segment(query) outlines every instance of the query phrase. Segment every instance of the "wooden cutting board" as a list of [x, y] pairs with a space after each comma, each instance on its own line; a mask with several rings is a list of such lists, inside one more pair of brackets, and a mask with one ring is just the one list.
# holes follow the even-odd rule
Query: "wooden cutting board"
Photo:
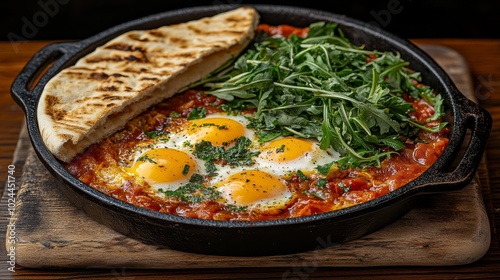
[[[425, 203], [394, 223], [361, 239], [309, 252], [287, 255], [263, 257], [225, 257], [193, 254], [147, 245], [122, 235], [94, 221], [64, 198], [57, 189], [57, 182], [37, 159], [29, 142], [25, 129], [21, 133], [14, 161], [18, 169], [24, 164], [13, 218], [17, 218], [14, 235], [17, 241], [15, 245], [16, 264], [27, 267], [140, 268], [207, 268], [230, 267], [296, 267], [303, 268], [331, 266], [387, 266], [458, 265], [474, 262], [485, 254], [490, 244], [490, 227], [481, 194], [480, 178], [487, 178], [484, 161], [472, 183], [460, 191], [432, 196]], [[441, 46], [422, 46], [450, 75], [462, 92], [470, 98], [474, 99], [471, 80], [466, 63], [460, 55], [452, 50]], [[2, 205], [6, 202], [4, 194]], [[7, 237], [13, 233], [7, 232]]]

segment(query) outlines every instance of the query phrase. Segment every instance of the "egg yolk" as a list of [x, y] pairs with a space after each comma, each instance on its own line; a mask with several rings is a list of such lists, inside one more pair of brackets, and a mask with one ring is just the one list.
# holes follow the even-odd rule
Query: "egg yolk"
[[312, 143], [304, 139], [288, 137], [289, 138], [283, 138], [272, 141], [260, 148], [261, 154], [258, 156], [265, 160], [273, 162], [285, 162], [295, 160], [306, 155], [308, 153], [313, 151]]
[[188, 123], [188, 133], [195, 142], [198, 142], [202, 140], [210, 142], [213, 146], [223, 146], [225, 142], [226, 144], [233, 140], [245, 135], [245, 127], [240, 123], [236, 121], [230, 119], [224, 118], [206, 118], [204, 119], [190, 120]]
[[196, 161], [191, 156], [184, 152], [178, 150], [167, 148], [160, 148], [146, 151], [137, 159], [130, 169], [135, 173], [146, 180], [149, 183], [170, 183], [185, 179], [189, 179], [197, 168]]
[[248, 171], [242, 171], [232, 175], [218, 185], [222, 197], [230, 204], [234, 204], [240, 206], [248, 206], [261, 204], [271, 206], [277, 206], [275, 205], [271, 205], [279, 199], [286, 197], [289, 192], [286, 185], [277, 177], [271, 174], [257, 170], [250, 170]]

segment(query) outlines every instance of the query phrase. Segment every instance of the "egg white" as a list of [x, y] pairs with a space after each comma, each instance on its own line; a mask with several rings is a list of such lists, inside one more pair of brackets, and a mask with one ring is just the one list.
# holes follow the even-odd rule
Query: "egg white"
[[[217, 170], [215, 176], [208, 178], [207, 184], [211, 186], [217, 185], [221, 182], [227, 181], [233, 175], [242, 171], [255, 170], [263, 171], [279, 177], [284, 178], [300, 170], [303, 173], [308, 175], [316, 172], [317, 166], [327, 164], [339, 160], [340, 154], [332, 149], [324, 150], [320, 149], [318, 141], [311, 139], [303, 139], [311, 144], [312, 150], [307, 152], [295, 159], [279, 162], [271, 160], [261, 153], [260, 155], [253, 158], [254, 162], [250, 165], [230, 166], [229, 164], [223, 165], [216, 164]], [[188, 125], [184, 125], [178, 129], [174, 129], [164, 137], [156, 138], [137, 147], [132, 161], [136, 161], [144, 152], [151, 149], [166, 148], [176, 149], [184, 152], [191, 156], [197, 163], [195, 174], [205, 175], [207, 174], [204, 161], [194, 156], [195, 146], [197, 143], [186, 131]], [[220, 202], [227, 205], [244, 206], [249, 210], [254, 211], [270, 211], [282, 209], [291, 201], [293, 194], [288, 188], [276, 195], [261, 199], [249, 205], [238, 205], [235, 201], [230, 199], [231, 195], [231, 189], [226, 186], [221, 186], [218, 190], [221, 194]], [[252, 141], [250, 149], [258, 151], [265, 143], [259, 143], [255, 133], [252, 129], [246, 128], [250, 122], [242, 115], [228, 115], [224, 113], [217, 113], [206, 116], [207, 119], [214, 118], [226, 118], [237, 122], [243, 125], [244, 129], [244, 136]], [[161, 183], [149, 183], [155, 192], [157, 192], [162, 196], [161, 190], [175, 190], [181, 186], [187, 184], [190, 178], [185, 177], [175, 182]]]
[[[198, 158], [193, 155], [197, 142], [187, 133], [186, 132], [187, 126], [184, 126], [180, 129], [176, 129], [164, 136], [152, 139], [136, 147], [129, 161], [129, 165], [133, 165], [145, 152], [156, 149], [165, 148], [175, 149], [186, 153], [191, 156], [192, 159], [196, 161], [196, 166], [195, 173], [203, 175], [207, 174], [204, 161]], [[206, 119], [215, 118], [226, 118], [238, 122], [244, 126], [244, 134], [243, 136], [255, 141], [255, 134], [253, 130], [246, 128], [249, 122], [244, 116], [240, 115], [235, 116], [222, 113], [207, 115]], [[190, 178], [186, 177], [174, 182], [161, 183], [148, 181], [147, 178], [140, 178], [141, 180], [145, 180], [156, 191], [163, 191], [167, 190], [172, 191], [178, 189], [179, 187], [188, 183]], [[229, 173], [227, 167], [222, 167], [221, 174], [234, 174], [235, 171]], [[217, 176], [217, 181], [226, 177], [224, 176]]]
[[[203, 139], [195, 139], [192, 135], [186, 134], [187, 126], [180, 131], [176, 133], [170, 133], [169, 136], [170, 140], [169, 141], [173, 147], [175, 147], [180, 150], [184, 150], [188, 151], [192, 153], [196, 144], [200, 142]], [[250, 122], [242, 115], [230, 115], [223, 113], [216, 113], [205, 116], [205, 119], [218, 118], [223, 118], [238, 122], [244, 126], [244, 132], [242, 136], [246, 137], [252, 141], [252, 143], [257, 143], [255, 132], [253, 130], [246, 127]]]
[[287, 176], [300, 170], [305, 174], [310, 174], [315, 172], [317, 166], [327, 164], [339, 160], [340, 154], [331, 148], [327, 150], [322, 150], [317, 141], [310, 139], [301, 139], [310, 143], [312, 147], [312, 151], [307, 152], [295, 159], [286, 161], [278, 162], [270, 160], [266, 157], [265, 152], [261, 152], [255, 159], [257, 169], [269, 172], [279, 176]]

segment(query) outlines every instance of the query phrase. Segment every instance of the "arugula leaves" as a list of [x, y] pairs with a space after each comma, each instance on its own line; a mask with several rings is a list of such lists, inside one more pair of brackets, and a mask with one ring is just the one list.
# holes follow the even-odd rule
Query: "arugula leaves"
[[228, 101], [223, 109], [229, 111], [239, 111], [246, 108], [256, 108], [255, 118], [248, 118], [251, 122], [250, 127], [256, 130], [261, 142], [266, 142], [281, 136], [294, 135], [298, 137], [317, 138], [320, 142], [322, 150], [331, 146], [344, 157], [339, 163], [353, 167], [377, 164], [384, 158], [390, 156], [392, 152], [382, 152], [387, 145], [397, 151], [403, 148], [407, 138], [416, 137], [415, 131], [421, 129], [437, 132], [446, 124], [430, 127], [406, 117], [413, 110], [412, 105], [403, 98], [403, 93], [408, 93], [414, 98], [423, 98], [435, 107], [435, 114], [429, 121], [439, 120], [444, 114], [442, 97], [433, 93], [432, 89], [417, 84], [420, 79], [420, 74], [405, 68], [410, 64], [403, 60], [398, 53], [365, 50], [352, 44], [335, 24], [319, 22], [311, 25], [307, 37], [302, 38], [292, 35], [288, 38], [272, 38], [263, 33], [258, 34], [255, 45], [236, 60], [234, 64], [209, 77], [203, 85], [208, 89], [207, 93]]

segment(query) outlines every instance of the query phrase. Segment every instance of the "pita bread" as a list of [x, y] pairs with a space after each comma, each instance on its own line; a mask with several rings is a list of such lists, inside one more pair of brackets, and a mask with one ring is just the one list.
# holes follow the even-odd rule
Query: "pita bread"
[[253, 38], [258, 21], [258, 14], [253, 8], [243, 7], [210, 17], [151, 30], [130, 31], [119, 36], [82, 58], [74, 65], [63, 70], [51, 79], [45, 87], [38, 105], [37, 114], [41, 135], [47, 147], [58, 159], [67, 162], [90, 145], [99, 141], [124, 127], [126, 122], [160, 101], [173, 95], [192, 83], [201, 79], [241, 52]]

